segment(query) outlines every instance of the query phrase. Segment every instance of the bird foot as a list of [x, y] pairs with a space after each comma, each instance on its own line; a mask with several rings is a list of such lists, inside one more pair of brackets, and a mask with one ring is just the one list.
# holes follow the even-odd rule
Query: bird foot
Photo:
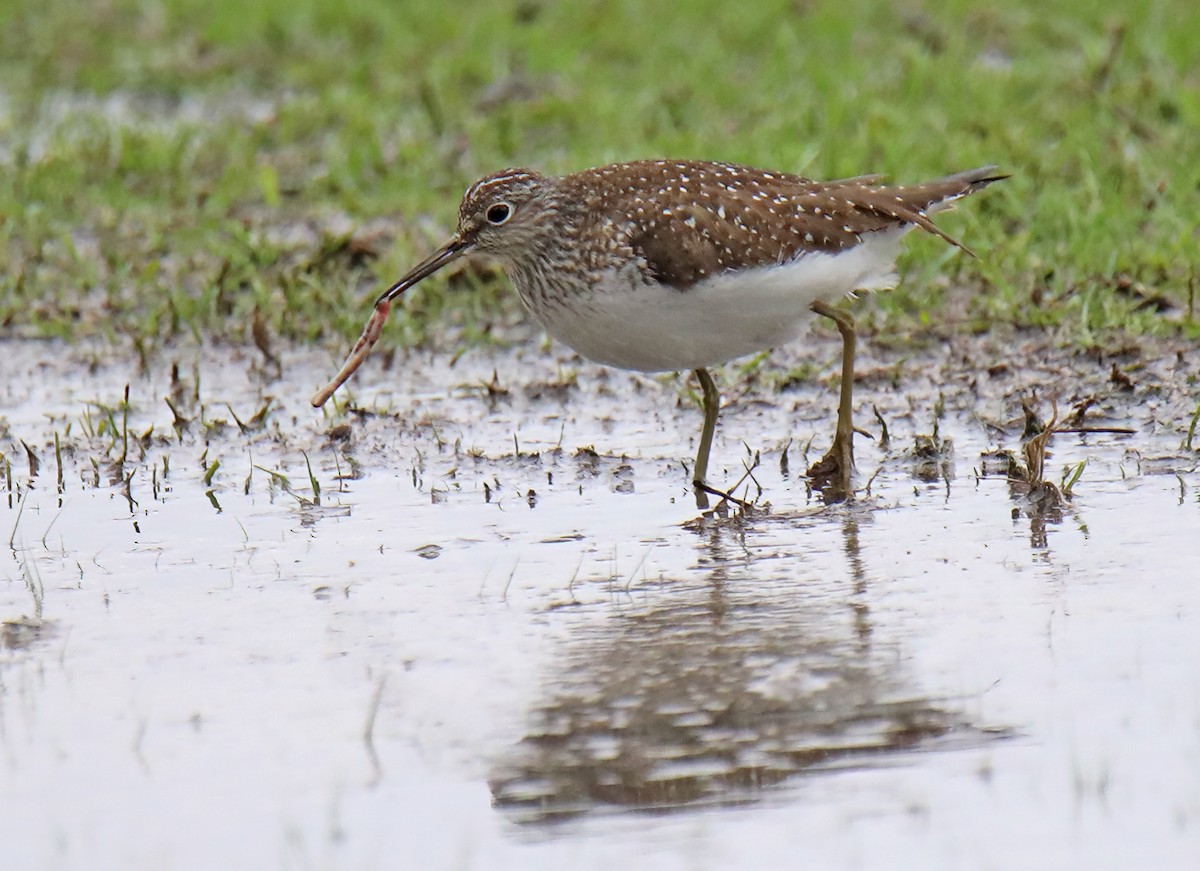
[[749, 511], [753, 507], [751, 503], [735, 497], [732, 493], [715, 488], [703, 481], [693, 481], [693, 488], [696, 498], [696, 502], [698, 510], [707, 510], [709, 506], [708, 494], [721, 498], [717, 508], [721, 508], [721, 503], [729, 502], [734, 504], [744, 511]]
[[850, 498], [853, 493], [851, 478], [853, 471], [853, 455], [851, 439], [838, 436], [825, 455], [808, 469], [807, 474], [814, 488], [822, 491], [829, 501], [843, 501]]

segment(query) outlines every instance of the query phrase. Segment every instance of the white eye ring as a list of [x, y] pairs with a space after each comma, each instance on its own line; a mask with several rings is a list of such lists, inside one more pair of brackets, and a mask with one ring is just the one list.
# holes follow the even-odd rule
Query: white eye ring
[[488, 207], [485, 213], [486, 220], [492, 225], [497, 226], [504, 224], [509, 220], [513, 212], [513, 208], [509, 203], [501, 201], [493, 204]]

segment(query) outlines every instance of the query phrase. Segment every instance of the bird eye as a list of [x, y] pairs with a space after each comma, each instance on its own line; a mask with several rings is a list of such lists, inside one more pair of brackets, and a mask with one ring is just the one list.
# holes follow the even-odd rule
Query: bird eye
[[505, 223], [510, 217], [512, 213], [512, 207], [507, 203], [501, 201], [490, 206], [487, 210], [485, 216], [489, 223], [495, 225], [500, 225]]

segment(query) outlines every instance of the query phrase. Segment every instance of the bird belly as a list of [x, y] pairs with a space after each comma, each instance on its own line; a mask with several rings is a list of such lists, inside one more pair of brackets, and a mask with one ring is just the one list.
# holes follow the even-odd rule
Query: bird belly
[[633, 269], [608, 272], [586, 288], [547, 297], [519, 288], [525, 304], [553, 337], [590, 359], [614, 367], [648, 372], [684, 370], [717, 365], [794, 340], [813, 317], [810, 306], [816, 300], [831, 300], [858, 290], [880, 290], [895, 286], [894, 260], [901, 232], [889, 231], [864, 240], [862, 244], [838, 253], [811, 252], [786, 263], [722, 273], [682, 290], [658, 283], [645, 283]]

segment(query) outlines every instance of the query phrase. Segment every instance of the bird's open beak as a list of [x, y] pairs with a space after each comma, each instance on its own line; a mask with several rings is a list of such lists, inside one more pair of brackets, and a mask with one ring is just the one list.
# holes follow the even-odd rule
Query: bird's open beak
[[450, 263], [466, 252], [472, 245], [471, 241], [460, 236], [454, 238], [416, 266], [377, 298], [376, 305], [382, 302], [394, 300], [410, 288]]

